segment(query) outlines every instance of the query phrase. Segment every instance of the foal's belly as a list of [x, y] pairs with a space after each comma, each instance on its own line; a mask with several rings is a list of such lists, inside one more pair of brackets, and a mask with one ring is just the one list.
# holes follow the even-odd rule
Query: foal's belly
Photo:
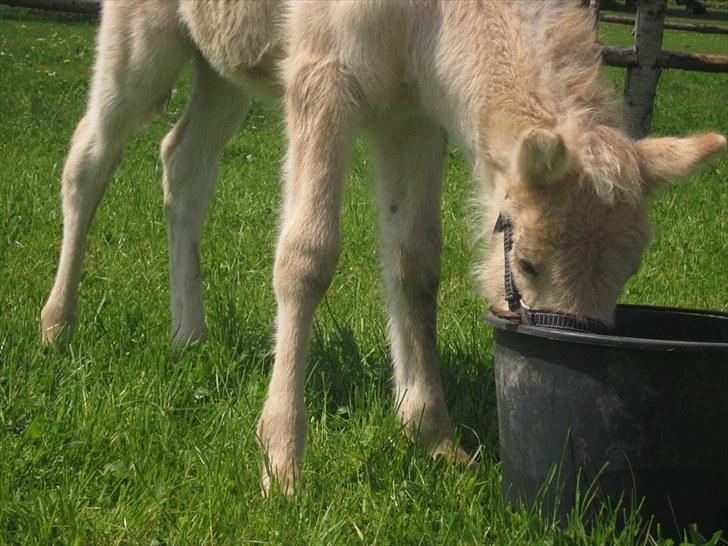
[[287, 0], [228, 0], [213, 2], [204, 2], [197, 0], [180, 0], [179, 14], [194, 43], [208, 63], [225, 79], [256, 94], [280, 94], [280, 84], [276, 75], [277, 66], [284, 52], [282, 25], [283, 14]]

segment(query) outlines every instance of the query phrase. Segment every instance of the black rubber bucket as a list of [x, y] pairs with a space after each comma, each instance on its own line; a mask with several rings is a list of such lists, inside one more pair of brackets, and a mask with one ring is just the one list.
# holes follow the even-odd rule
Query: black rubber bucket
[[728, 314], [652, 307], [621, 305], [617, 307], [615, 329], [610, 335], [576, 333], [514, 324], [491, 313], [485, 319], [495, 330], [495, 371], [503, 492], [510, 504], [541, 502], [546, 512], [563, 516], [589, 488], [597, 502], [642, 502], [642, 514], [660, 524], [666, 533], [677, 534], [694, 523], [704, 535], [728, 528]]

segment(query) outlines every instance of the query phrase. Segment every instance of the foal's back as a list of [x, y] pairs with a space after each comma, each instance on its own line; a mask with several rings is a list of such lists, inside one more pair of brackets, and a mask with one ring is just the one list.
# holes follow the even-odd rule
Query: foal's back
[[[104, 4], [104, 25], [108, 30], [100, 38], [115, 36], [121, 47], [141, 50], [149, 44], [139, 44], [136, 35], [160, 33], [175, 43], [188, 54], [195, 49], [215, 72], [229, 82], [258, 94], [280, 93], [281, 75], [286, 57], [310, 55], [334, 57], [351, 68], [363, 85], [397, 86], [413, 71], [424, 46], [422, 36], [434, 37], [438, 19], [442, 22], [444, 12], [473, 10], [477, 4], [443, 2], [436, 0], [423, 2], [378, 0], [313, 0], [301, 2], [293, 0], [217, 0], [209, 3], [196, 0], [126, 0], [122, 2], [108, 2]], [[146, 32], [137, 32], [141, 26]]]

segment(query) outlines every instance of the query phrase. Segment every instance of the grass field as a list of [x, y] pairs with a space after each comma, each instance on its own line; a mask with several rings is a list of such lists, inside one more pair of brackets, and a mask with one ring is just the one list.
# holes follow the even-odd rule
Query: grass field
[[[256, 103], [250, 114], [247, 128], [225, 150], [217, 196], [211, 207], [204, 237], [204, 274], [211, 341], [174, 356], [169, 347], [166, 241], [157, 150], [159, 141], [182, 112], [188, 92], [189, 74], [179, 84], [166, 111], [130, 144], [126, 158], [99, 210], [90, 236], [75, 339], [66, 351], [40, 347], [37, 319], [54, 274], [61, 231], [58, 182], [69, 137], [84, 108], [95, 26], [83, 19], [1, 7], [0, 16], [0, 544], [331, 544], [668, 545], [659, 532], [634, 516], [621, 532], [615, 524], [623, 511], [604, 511], [592, 530], [586, 530], [575, 512], [564, 529], [528, 510], [509, 510], [500, 498], [490, 333], [481, 320], [487, 305], [477, 297], [471, 271], [474, 258], [471, 231], [466, 224], [472, 187], [461, 154], [450, 152], [444, 210], [445, 249], [441, 295], [439, 342], [446, 396], [464, 446], [481, 452], [479, 466], [466, 470], [434, 461], [404, 441], [393, 418], [385, 318], [374, 250], [376, 237], [369, 185], [371, 170], [364, 143], [358, 143], [344, 205], [344, 249], [335, 281], [317, 315], [306, 388], [309, 425], [302, 494], [291, 502], [260, 496], [258, 452], [253, 434], [271, 363], [270, 342], [274, 305], [270, 278], [279, 202], [279, 174], [283, 145], [280, 108]], [[655, 239], [638, 274], [628, 284], [623, 301], [728, 310], [728, 155], [692, 179], [661, 193], [651, 207]], [[653, 132], [661, 134], [714, 130], [728, 132], [728, 76], [667, 71], [658, 90]], [[666, 42], [691, 50], [728, 54], [728, 39], [667, 31]], [[629, 44], [629, 27], [603, 26], [605, 41]], [[619, 92], [624, 71], [605, 70]], [[694, 539], [694, 544], [725, 544], [720, 538]]]

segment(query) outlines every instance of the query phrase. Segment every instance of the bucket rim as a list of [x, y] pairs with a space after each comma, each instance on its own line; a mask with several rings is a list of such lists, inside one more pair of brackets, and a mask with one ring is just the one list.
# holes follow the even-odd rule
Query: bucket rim
[[[568, 331], [520, 324], [516, 324], [489, 311], [484, 318], [485, 322], [497, 330], [526, 335], [553, 341], [566, 342], [616, 348], [644, 350], [694, 352], [723, 352], [728, 353], [728, 342], [716, 341], [696, 341], [661, 339]], [[662, 314], [666, 313], [697, 316], [704, 318], [711, 318], [728, 323], [728, 313], [710, 310], [628, 304], [617, 304], [617, 312], [632, 312], [637, 311]]]

